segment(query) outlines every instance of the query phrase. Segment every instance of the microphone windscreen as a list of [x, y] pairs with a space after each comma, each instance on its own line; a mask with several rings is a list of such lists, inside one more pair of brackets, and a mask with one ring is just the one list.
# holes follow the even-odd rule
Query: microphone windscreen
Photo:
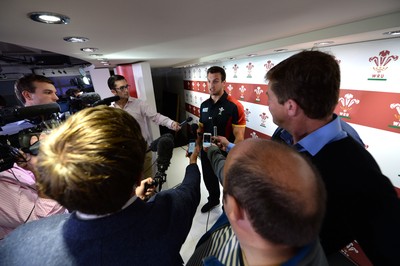
[[105, 98], [101, 100], [99, 100], [93, 103], [93, 107], [100, 105], [108, 105], [108, 106], [113, 102], [120, 100], [120, 97], [118, 96], [113, 96], [111, 97]]
[[82, 102], [86, 106], [94, 104], [97, 101], [101, 100], [101, 98], [99, 94], [94, 92], [90, 92], [88, 93], [84, 93], [79, 96], [79, 98]]
[[170, 160], [171, 160], [174, 147], [174, 139], [173, 135], [168, 133], [161, 136], [159, 139], [157, 147], [157, 156], [158, 154], [157, 162], [159, 169], [160, 167], [165, 170], [166, 170], [170, 164]]

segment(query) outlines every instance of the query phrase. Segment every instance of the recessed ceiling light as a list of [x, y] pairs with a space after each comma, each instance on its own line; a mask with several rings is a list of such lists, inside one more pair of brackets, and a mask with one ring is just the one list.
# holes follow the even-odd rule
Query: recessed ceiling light
[[49, 24], [67, 24], [70, 22], [70, 18], [64, 15], [55, 13], [47, 12], [31, 12], [33, 13], [28, 13], [28, 17], [33, 20], [37, 22]]
[[391, 31], [383, 33], [384, 35], [399, 36], [400, 34], [400, 30], [396, 30], [398, 31]]
[[257, 54], [249, 54], [246, 56], [252, 57], [257, 56]]
[[89, 41], [89, 39], [85, 37], [80, 37], [72, 36], [70, 37], [65, 37], [64, 38], [63, 37], [64, 41], [76, 43], [81, 43]]
[[88, 56], [95, 57], [101, 57], [104, 55], [102, 54], [91, 54]]
[[100, 49], [92, 47], [84, 47], [86, 48], [82, 48], [79, 50], [86, 52], [94, 52]]
[[289, 49], [285, 49], [283, 48], [281, 49], [275, 49], [274, 52], [281, 52], [286, 51]]
[[332, 41], [322, 41], [324, 42], [319, 42], [313, 44], [316, 46], [322, 46], [329, 45], [335, 43]]
[[232, 60], [237, 59], [234, 57], [231, 57], [227, 59]]

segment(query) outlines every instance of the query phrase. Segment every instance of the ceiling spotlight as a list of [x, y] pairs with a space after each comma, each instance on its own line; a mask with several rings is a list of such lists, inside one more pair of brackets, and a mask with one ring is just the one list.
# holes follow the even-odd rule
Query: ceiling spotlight
[[314, 43], [314, 46], [324, 46], [329, 45], [335, 43], [332, 41], [322, 41], [324, 42], [320, 42]]
[[69, 42], [77, 43], [81, 43], [89, 41], [89, 39], [85, 37], [80, 37], [73, 36], [69, 37], [64, 37], [63, 40]]
[[391, 31], [383, 33], [385, 35], [395, 36], [399, 36], [400, 34], [400, 30], [395, 30], [397, 31]]
[[66, 70], [63, 70], [63, 73], [66, 74], [67, 74]]
[[62, 71], [60, 70], [57, 71], [59, 72], [57, 73], [62, 74]]
[[54, 70], [50, 73], [55, 74]]
[[231, 57], [227, 59], [232, 60], [237, 59], [234, 57]]
[[95, 52], [100, 49], [96, 48], [90, 47], [87, 47], [79, 49], [84, 52]]
[[47, 12], [31, 12], [33, 13], [28, 13], [28, 17], [34, 21], [42, 23], [51, 24], [67, 24], [70, 22], [70, 18], [64, 15], [59, 14], [55, 13]]
[[91, 54], [88, 56], [97, 57], [101, 57], [104, 55], [102, 54]]
[[45, 74], [45, 72], [42, 72], [43, 77]]
[[246, 56], [252, 57], [257, 56], [257, 54], [249, 54]]

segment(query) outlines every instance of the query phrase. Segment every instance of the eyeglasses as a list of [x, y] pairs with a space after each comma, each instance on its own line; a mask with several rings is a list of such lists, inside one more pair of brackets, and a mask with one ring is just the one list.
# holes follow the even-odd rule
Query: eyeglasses
[[125, 89], [129, 89], [130, 87], [130, 86], [128, 83], [127, 85], [119, 87], [120, 88], [116, 88], [116, 90], [124, 91]]

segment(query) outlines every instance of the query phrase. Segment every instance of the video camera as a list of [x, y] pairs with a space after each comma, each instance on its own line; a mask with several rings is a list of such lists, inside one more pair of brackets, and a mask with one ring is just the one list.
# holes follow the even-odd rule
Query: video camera
[[[40, 143], [39, 138], [41, 133], [44, 131], [50, 130], [58, 126], [62, 122], [58, 115], [60, 111], [60, 106], [56, 103], [50, 103], [52, 104], [39, 105], [27, 107], [13, 108], [0, 109], [0, 127], [1, 131], [0, 142], [0, 171], [8, 170], [17, 162], [26, 162], [26, 157], [18, 150], [20, 149], [25, 153], [37, 155], [38, 153]], [[32, 137], [35, 137], [36, 143], [31, 144]]]

